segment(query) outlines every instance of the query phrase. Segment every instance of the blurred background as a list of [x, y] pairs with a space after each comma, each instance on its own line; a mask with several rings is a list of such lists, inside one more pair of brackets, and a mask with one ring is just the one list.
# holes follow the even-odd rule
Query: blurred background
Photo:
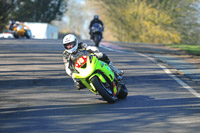
[[[98, 14], [100, 19], [104, 22], [105, 27], [104, 36], [104, 40], [111, 41], [136, 42], [145, 43], [179, 44], [200, 44], [200, 0], [0, 0], [0, 33], [5, 32], [9, 25], [9, 21], [13, 20], [23, 22], [29, 26], [34, 37], [36, 38], [35, 31], [40, 32], [36, 34], [43, 32], [52, 32], [50, 36], [54, 38], [62, 38], [65, 33], [75, 33], [82, 39], [89, 39], [89, 29], [88, 29], [90, 22], [95, 14]], [[42, 31], [42, 27], [46, 26]]]

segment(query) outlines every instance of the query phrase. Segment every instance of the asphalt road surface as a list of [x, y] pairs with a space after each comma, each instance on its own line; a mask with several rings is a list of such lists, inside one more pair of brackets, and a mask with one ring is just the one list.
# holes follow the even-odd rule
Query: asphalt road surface
[[[145, 56], [130, 50], [124, 49], [107, 48], [106, 45], [100, 47], [100, 51], [106, 53], [117, 67], [125, 71], [124, 79], [129, 92], [128, 97], [124, 100], [119, 100], [113, 104], [109, 104], [99, 96], [92, 93], [86, 89], [80, 91], [74, 88], [72, 79], [66, 75], [62, 58], [63, 49], [61, 40], [30, 40], [20, 39], [18, 40], [0, 40], [0, 133], [35, 133], [58, 132], [66, 132], [101, 133], [108, 132], [112, 133], [131, 132], [181, 133], [196, 133], [200, 131], [200, 99], [188, 91], [168, 74], [157, 64]], [[86, 41], [90, 45], [94, 45], [90, 41]]]

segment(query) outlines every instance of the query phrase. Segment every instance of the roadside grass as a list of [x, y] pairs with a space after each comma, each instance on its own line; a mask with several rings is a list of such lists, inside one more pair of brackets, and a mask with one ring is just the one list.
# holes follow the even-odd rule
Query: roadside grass
[[200, 56], [200, 45], [196, 45], [182, 44], [167, 44], [169, 45], [165, 45], [173, 48], [178, 48], [182, 50], [187, 52], [189, 54]]

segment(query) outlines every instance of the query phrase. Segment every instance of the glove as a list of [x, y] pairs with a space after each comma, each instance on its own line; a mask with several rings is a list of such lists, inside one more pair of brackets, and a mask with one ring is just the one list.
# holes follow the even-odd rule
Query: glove
[[103, 57], [103, 53], [101, 52], [96, 52], [93, 54], [99, 58], [102, 58]]
[[89, 51], [95, 52], [99, 52], [99, 49], [97, 47], [91, 46], [87, 46], [86, 50]]
[[83, 49], [85, 49], [89, 46], [85, 43], [82, 43], [81, 45]]

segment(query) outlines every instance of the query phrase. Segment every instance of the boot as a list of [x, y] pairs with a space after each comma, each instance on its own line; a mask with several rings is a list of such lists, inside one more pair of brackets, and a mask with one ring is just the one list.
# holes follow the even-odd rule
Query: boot
[[118, 69], [114, 66], [112, 62], [111, 63], [110, 61], [109, 66], [112, 70], [113, 72], [119, 76], [123, 75], [125, 73], [123, 71]]
[[75, 87], [79, 90], [87, 88], [83, 85], [81, 81], [74, 80], [74, 83]]

